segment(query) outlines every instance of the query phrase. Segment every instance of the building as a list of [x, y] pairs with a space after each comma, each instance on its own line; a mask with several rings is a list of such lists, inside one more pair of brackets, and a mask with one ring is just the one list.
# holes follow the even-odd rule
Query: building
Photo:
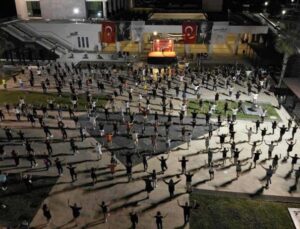
[[[15, 0], [18, 18], [21, 20], [6, 23], [1, 25], [2, 30], [26, 44], [33, 43], [56, 53], [59, 58], [68, 59], [78, 54], [83, 58], [89, 58], [92, 54], [98, 55], [100, 59], [104, 59], [113, 53], [124, 52], [135, 55], [146, 56], [151, 50], [154, 41], [167, 39], [171, 39], [175, 51], [178, 56], [206, 54], [205, 56], [213, 57], [215, 55], [254, 55], [248, 44], [252, 42], [264, 42], [264, 36], [268, 31], [268, 27], [242, 14], [236, 14], [228, 16], [228, 12], [224, 9], [223, 0], [190, 0], [186, 1], [156, 0], [38, 0]], [[195, 23], [199, 31], [205, 29], [205, 40], [195, 42], [191, 44], [185, 44], [183, 36], [183, 23], [188, 21]], [[103, 37], [103, 23], [108, 21], [112, 22], [115, 29], [114, 35], [115, 37], [120, 29], [120, 21], [126, 24], [128, 35], [125, 39], [114, 38], [112, 42], [104, 42]], [[158, 6], [162, 7], [161, 2], [168, 4], [163, 8], [157, 8]], [[139, 32], [138, 40], [136, 37], [137, 27]], [[147, 5], [153, 7], [143, 8], [138, 8]], [[199, 8], [190, 8], [195, 6]]]
[[57, 20], [74, 19], [76, 20], [93, 18], [96, 19], [104, 19], [109, 17], [124, 9], [129, 8], [130, 1], [126, 0], [15, 0], [16, 3], [17, 15], [19, 19], [34, 19]]

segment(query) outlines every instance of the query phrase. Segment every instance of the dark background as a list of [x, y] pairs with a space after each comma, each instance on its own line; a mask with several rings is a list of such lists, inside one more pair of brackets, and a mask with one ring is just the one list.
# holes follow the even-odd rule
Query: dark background
[[0, 0], [0, 18], [1, 18], [16, 17], [17, 13], [16, 14], [15, 0]]

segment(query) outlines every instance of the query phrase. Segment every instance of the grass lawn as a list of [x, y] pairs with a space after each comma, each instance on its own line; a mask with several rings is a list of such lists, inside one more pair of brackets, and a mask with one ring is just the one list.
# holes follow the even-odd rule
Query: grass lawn
[[[199, 107], [198, 101], [196, 100], [190, 100], [188, 106], [188, 112], [191, 113], [194, 109], [199, 112], [204, 114], [204, 113], [208, 112], [209, 103], [213, 103], [215, 101], [211, 101], [203, 100], [203, 105], [201, 109]], [[279, 116], [275, 108], [270, 104], [260, 104], [263, 108], [267, 110], [267, 112], [266, 119], [270, 119], [271, 116], [279, 120]], [[225, 101], [223, 100], [219, 100], [216, 105], [217, 105], [216, 111], [214, 115], [212, 116], [215, 116], [219, 114], [223, 114], [221, 115], [224, 116], [224, 112], [223, 109]], [[258, 116], [254, 115], [250, 115], [246, 114], [242, 111], [237, 113], [237, 118], [240, 119], [255, 119], [259, 118]], [[228, 99], [228, 106], [229, 110], [228, 110], [227, 114], [232, 114], [232, 110], [230, 109], [234, 109], [238, 107], [238, 103], [234, 101], [229, 101]], [[252, 104], [249, 102], [244, 102], [244, 104]]]
[[193, 193], [190, 197], [191, 202], [192, 201], [196, 200], [199, 205], [197, 209], [192, 210], [190, 222], [190, 228], [193, 229], [205, 228], [232, 229], [238, 228], [249, 229], [261, 228], [268, 229], [266, 228], [275, 229], [290, 229], [294, 228], [293, 223], [288, 211], [288, 207], [300, 207], [300, 204], [279, 203], [260, 200], [254, 200], [235, 197], [235, 198]]
[[[47, 100], [52, 99], [55, 103], [71, 105], [70, 94], [66, 93], [63, 93], [61, 97], [58, 97], [56, 93], [50, 93], [44, 94], [40, 92], [17, 91], [11, 91], [1, 90], [0, 93], [0, 105], [4, 105], [5, 103], [14, 104], [19, 104], [19, 100], [22, 96], [24, 98], [26, 103], [37, 105], [47, 104]], [[79, 95], [78, 98], [78, 108], [80, 109], [85, 108], [86, 104], [86, 100], [85, 95]], [[107, 100], [105, 96], [98, 96], [97, 106], [103, 106], [106, 104]]]

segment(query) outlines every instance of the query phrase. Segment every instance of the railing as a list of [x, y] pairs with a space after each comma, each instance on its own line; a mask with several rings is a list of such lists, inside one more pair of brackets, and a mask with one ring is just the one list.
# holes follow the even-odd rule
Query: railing
[[16, 17], [8, 17], [6, 18], [1, 18], [0, 20], [0, 24], [2, 24], [13, 21], [17, 21], [19, 19]]
[[2, 29], [11, 34], [13, 34], [13, 36], [19, 37], [21, 40], [25, 42], [32, 41], [31, 37], [30, 37], [27, 35], [18, 30], [14, 27], [10, 25], [6, 25], [8, 26], [3, 26]]
[[[54, 33], [50, 31], [40, 31], [36, 32], [36, 31], [32, 26], [27, 23], [21, 23], [26, 27], [27, 27], [31, 30], [38, 34], [40, 37], [44, 37], [49, 38], [53, 40], [59, 44], [63, 44], [61, 45], [64, 46], [68, 49], [71, 50], [73, 49], [73, 45], [68, 41]], [[45, 33], [49, 34], [51, 35], [46, 35]], [[42, 33], [44, 34], [41, 34]], [[59, 38], [56, 38], [57, 37]]]

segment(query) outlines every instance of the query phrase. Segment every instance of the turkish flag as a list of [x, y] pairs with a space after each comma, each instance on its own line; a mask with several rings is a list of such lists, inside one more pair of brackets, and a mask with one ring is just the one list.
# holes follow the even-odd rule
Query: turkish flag
[[183, 22], [182, 27], [182, 32], [185, 44], [192, 44], [196, 43], [197, 35], [197, 24], [194, 22]]
[[107, 21], [102, 23], [102, 34], [101, 39], [103, 43], [115, 43], [116, 33], [116, 27], [114, 22], [111, 22]]

